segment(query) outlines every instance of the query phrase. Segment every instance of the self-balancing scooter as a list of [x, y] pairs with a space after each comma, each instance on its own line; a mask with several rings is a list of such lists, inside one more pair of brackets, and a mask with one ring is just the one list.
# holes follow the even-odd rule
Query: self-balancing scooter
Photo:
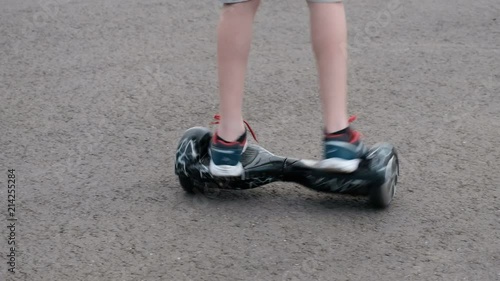
[[275, 181], [294, 182], [314, 190], [324, 192], [347, 194], [363, 196], [368, 196], [370, 204], [378, 208], [385, 208], [390, 204], [395, 194], [399, 171], [398, 155], [393, 145], [386, 143], [377, 144], [371, 147], [362, 160], [358, 169], [352, 173], [340, 173], [324, 171], [314, 167], [317, 161], [313, 160], [289, 158], [275, 155], [258, 145], [250, 144], [242, 156], [241, 162], [245, 170], [241, 177], [229, 178], [213, 177], [208, 168], [210, 160], [208, 148], [212, 134], [209, 129], [202, 127], [194, 127], [187, 130], [182, 137], [178, 145], [176, 154], [175, 173], [179, 178], [180, 184], [187, 193], [202, 192], [208, 188], [232, 189], [238, 190], [255, 188]]

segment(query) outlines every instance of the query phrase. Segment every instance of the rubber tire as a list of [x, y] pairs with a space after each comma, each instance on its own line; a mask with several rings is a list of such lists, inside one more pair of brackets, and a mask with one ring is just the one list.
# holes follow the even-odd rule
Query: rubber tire
[[193, 194], [198, 193], [198, 189], [195, 186], [193, 182], [190, 178], [183, 176], [179, 175], [178, 178], [179, 178], [179, 182], [184, 191], [189, 194]]
[[[179, 143], [177, 150], [179, 150], [180, 145], [184, 139], [192, 139], [196, 140], [196, 146], [195, 148], [199, 155], [196, 158], [189, 160], [194, 162], [199, 161], [203, 154], [208, 151], [208, 143], [212, 135], [209, 129], [201, 127], [194, 127], [186, 130]], [[175, 175], [176, 173], [178, 176], [180, 185], [186, 193], [193, 194], [199, 193], [203, 191], [200, 187], [196, 186], [192, 179], [188, 176], [183, 173], [178, 173], [176, 169]], [[176, 157], [178, 157], [177, 154], [176, 152]], [[177, 158], [176, 161], [177, 164]]]
[[[382, 185], [374, 186], [370, 187], [369, 200], [369, 204], [373, 207], [379, 209], [383, 209], [388, 207], [392, 201], [396, 192], [398, 178], [399, 176], [399, 165], [398, 158], [396, 153], [393, 153], [393, 159], [394, 163], [388, 162], [386, 168], [387, 169], [392, 169], [389, 175], [386, 170], [386, 177], [385, 181]], [[393, 185], [388, 191], [386, 185], [386, 184]], [[388, 192], [391, 192], [390, 196], [386, 196]]]

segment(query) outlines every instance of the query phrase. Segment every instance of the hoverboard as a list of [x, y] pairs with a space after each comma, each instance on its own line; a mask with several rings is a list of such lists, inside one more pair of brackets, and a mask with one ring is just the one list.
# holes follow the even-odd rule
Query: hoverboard
[[209, 129], [202, 127], [194, 127], [187, 130], [182, 137], [177, 147], [175, 167], [175, 173], [179, 178], [181, 187], [188, 193], [204, 192], [208, 188], [230, 189], [237, 190], [250, 189], [265, 185], [276, 181], [293, 182], [314, 190], [324, 192], [346, 194], [361, 196], [368, 196], [371, 205], [378, 208], [385, 208], [390, 204], [395, 194], [399, 173], [398, 155], [393, 145], [386, 143], [377, 144], [371, 147], [363, 158], [357, 170], [352, 173], [344, 173], [327, 171], [316, 168], [317, 161], [313, 160], [289, 158], [275, 155], [258, 145], [250, 144], [242, 155], [241, 162], [244, 168], [244, 173], [238, 177], [215, 177], [209, 171], [210, 157], [208, 151], [212, 133]]

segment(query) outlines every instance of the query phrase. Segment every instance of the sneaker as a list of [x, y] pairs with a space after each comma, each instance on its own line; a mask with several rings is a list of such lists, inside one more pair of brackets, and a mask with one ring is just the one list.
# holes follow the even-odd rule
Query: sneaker
[[209, 169], [210, 173], [214, 176], [227, 177], [233, 177], [242, 175], [244, 170], [240, 161], [241, 157], [247, 146], [246, 132], [234, 142], [227, 142], [221, 138], [215, 132], [210, 144], [209, 151], [211, 158]]
[[[244, 134], [235, 141], [233, 142], [228, 142], [219, 137], [216, 131], [210, 143], [209, 152], [211, 159], [209, 166], [209, 171], [213, 176], [226, 177], [234, 177], [241, 176], [244, 171], [243, 165], [241, 163], [241, 155], [245, 152], [247, 145], [247, 131], [245, 130]], [[249, 122], [243, 121], [246, 127], [251, 134], [255, 141], [257, 141], [256, 135], [248, 123]], [[214, 117], [215, 121], [210, 124], [219, 124], [221, 116], [217, 113]]]
[[[347, 173], [351, 173], [357, 170], [362, 158], [366, 152], [366, 147], [360, 139], [361, 134], [347, 126], [345, 132], [338, 134], [326, 134], [324, 140], [324, 160], [318, 162], [317, 167], [321, 169]], [[350, 117], [349, 122], [354, 121], [356, 117]]]

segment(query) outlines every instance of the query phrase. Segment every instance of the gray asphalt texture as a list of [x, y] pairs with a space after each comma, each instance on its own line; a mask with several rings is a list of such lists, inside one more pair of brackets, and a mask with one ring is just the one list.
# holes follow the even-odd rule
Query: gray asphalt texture
[[[353, 126], [363, 133], [368, 144], [384, 141], [396, 144], [401, 158], [401, 176], [395, 200], [386, 211], [370, 209], [363, 198], [321, 194], [293, 184], [277, 183], [249, 191], [214, 191], [206, 195], [187, 196], [182, 190], [173, 171], [176, 145], [184, 130], [193, 126], [208, 126], [218, 107], [215, 56], [215, 34], [220, 5], [215, 1], [48, 0], [30, 1], [1, 0], [0, 9], [0, 149], [2, 230], [0, 280], [443, 280], [500, 280], [500, 163], [500, 2], [493, 0], [363, 0], [346, 2], [349, 32], [349, 111], [359, 117]], [[264, 1], [257, 16], [245, 97], [245, 116], [257, 133], [260, 144], [276, 154], [304, 158], [321, 158], [321, 117], [315, 68], [310, 46], [307, 5], [301, 0]], [[16, 169], [16, 275], [7, 272], [7, 169]]]

